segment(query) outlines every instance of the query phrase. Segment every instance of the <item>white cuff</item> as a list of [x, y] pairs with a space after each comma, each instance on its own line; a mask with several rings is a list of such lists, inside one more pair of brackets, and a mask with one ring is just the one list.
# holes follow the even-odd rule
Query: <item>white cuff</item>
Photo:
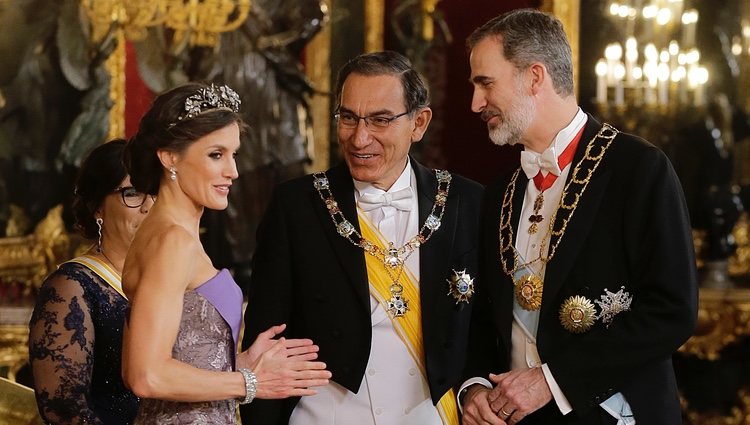
[[563, 415], [565, 415], [572, 411], [572, 407], [552, 375], [547, 364], [545, 362], [541, 367], [550, 390], [556, 403], [558, 408]]
[[489, 389], [493, 389], [491, 382], [484, 378], [478, 377], [474, 377], [465, 381], [461, 386], [456, 394], [456, 401], [458, 406], [461, 413], [463, 413], [462, 400], [461, 401], [462, 394], [466, 389], [472, 385], [477, 384], [481, 385]]

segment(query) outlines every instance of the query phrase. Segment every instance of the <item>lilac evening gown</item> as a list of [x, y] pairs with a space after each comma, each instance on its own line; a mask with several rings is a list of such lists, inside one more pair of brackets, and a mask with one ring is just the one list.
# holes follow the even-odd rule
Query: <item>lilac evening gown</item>
[[[202, 369], [218, 371], [234, 371], [235, 354], [242, 316], [242, 293], [227, 270], [223, 269], [215, 276], [194, 290], [187, 291], [184, 296], [182, 317], [177, 337], [172, 352], [174, 358], [181, 361]], [[235, 399], [205, 402], [180, 402], [152, 399], [142, 399], [134, 424], [236, 424], [235, 407]]]

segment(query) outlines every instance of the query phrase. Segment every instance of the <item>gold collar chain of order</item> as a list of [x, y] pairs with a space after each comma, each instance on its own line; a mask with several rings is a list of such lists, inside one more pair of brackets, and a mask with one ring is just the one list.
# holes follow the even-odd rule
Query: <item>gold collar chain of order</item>
[[[502, 203], [499, 224], [500, 259], [504, 272], [513, 279], [516, 286], [517, 298], [522, 306], [526, 305], [528, 310], [537, 310], [541, 304], [541, 288], [543, 281], [531, 275], [524, 275], [515, 282], [514, 276], [517, 271], [538, 262], [545, 264], [553, 258], [567, 228], [568, 223], [572, 218], [580, 200], [586, 190], [591, 178], [603, 159], [606, 152], [619, 131], [605, 122], [602, 127], [587, 145], [583, 158], [574, 168], [571, 178], [564, 187], [558, 207], [551, 216], [546, 234], [541, 240], [538, 256], [531, 261], [519, 262], [520, 255], [514, 245], [514, 235], [511, 220], [513, 213], [512, 203], [514, 198], [516, 182], [521, 170], [517, 169], [505, 190]], [[559, 227], [555, 229], [556, 216], [560, 210], [567, 212]], [[550, 248], [549, 252], [545, 257], [545, 250], [548, 243], [553, 236], [557, 238], [556, 242]], [[602, 141], [597, 152], [592, 152], [597, 146], [596, 140]], [[572, 202], [566, 201], [570, 192], [573, 196]], [[512, 268], [507, 265], [510, 261], [514, 262]], [[577, 191], [572, 186], [578, 187]]]
[[403, 316], [408, 308], [408, 301], [402, 298], [403, 287], [399, 282], [406, 261], [413, 251], [429, 240], [433, 234], [441, 225], [449, 193], [452, 176], [447, 170], [434, 170], [438, 183], [438, 187], [431, 211], [417, 234], [400, 247], [396, 248], [393, 242], [389, 242], [389, 247], [383, 247], [376, 241], [371, 241], [363, 237], [357, 229], [342, 213], [332, 193], [327, 175], [323, 172], [313, 174], [313, 185], [324, 202], [338, 234], [376, 258], [383, 264], [386, 272], [393, 283], [390, 288], [392, 297], [389, 301], [389, 312], [395, 317]]

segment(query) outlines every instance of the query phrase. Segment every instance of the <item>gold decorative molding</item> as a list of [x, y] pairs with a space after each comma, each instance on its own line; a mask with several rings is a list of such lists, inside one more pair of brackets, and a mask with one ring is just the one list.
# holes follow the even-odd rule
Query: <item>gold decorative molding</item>
[[734, 238], [737, 245], [737, 249], [729, 261], [729, 274], [734, 277], [739, 276], [750, 276], [750, 214], [746, 211], [741, 216], [734, 228], [733, 233]]
[[[743, 212], [740, 217], [733, 230], [732, 234], [738, 248], [729, 259], [728, 271], [731, 279], [744, 279], [750, 277], [750, 213]], [[694, 246], [697, 258], [696, 260], [698, 269], [703, 268], [704, 262], [702, 258], [706, 243], [705, 241], [707, 236], [706, 230], [703, 229], [699, 230], [693, 229], [692, 233]]]
[[66, 232], [62, 216], [63, 205], [58, 205], [50, 210], [45, 218], [36, 227], [33, 234], [21, 237], [0, 238], [0, 282], [18, 282], [30, 287], [39, 285], [46, 276], [50, 272], [56, 267], [56, 262], [66, 255], [70, 244], [70, 240]]
[[[15, 382], [17, 371], [28, 361], [28, 339], [29, 329], [27, 325], [8, 325], [0, 324], [0, 367], [8, 367], [7, 378]], [[31, 309], [28, 310], [30, 315]]]
[[[580, 47], [579, 43], [580, 39], [580, 0], [544, 0], [540, 8], [543, 11], [551, 13], [555, 15], [562, 22], [572, 50], [573, 73], [575, 82], [579, 81], [579, 57]], [[578, 94], [578, 84], [575, 84], [575, 93]]]
[[39, 415], [34, 393], [32, 389], [6, 379], [0, 378], [0, 423], [7, 425], [43, 425], [44, 423]]
[[62, 216], [63, 205], [58, 205], [50, 210], [47, 215], [36, 227], [33, 234], [20, 237], [0, 238], [0, 285], [5, 285], [17, 292], [18, 299], [6, 300], [0, 308], [0, 368], [7, 367], [9, 379], [14, 380], [16, 373], [27, 360], [28, 324], [33, 307], [33, 302], [37, 289], [48, 274], [56, 268], [58, 262], [67, 257], [70, 244], [70, 239], [66, 232]]
[[125, 70], [126, 58], [126, 40], [124, 32], [118, 31], [116, 36], [117, 38], [116, 47], [104, 64], [106, 70], [110, 77], [110, 99], [112, 102], [112, 106], [109, 112], [109, 117], [108, 140], [125, 137], [126, 81], [126, 74]]
[[699, 301], [698, 321], [694, 335], [678, 350], [682, 353], [694, 356], [698, 358], [712, 361], [718, 359], [722, 350], [728, 345], [735, 342], [742, 337], [750, 335], [750, 289], [722, 289], [700, 288]]
[[421, 0], [422, 23], [421, 34], [423, 40], [428, 41], [432, 41], [434, 37], [434, 30], [435, 22], [433, 16], [436, 10], [437, 4], [440, 0]]
[[383, 38], [385, 23], [385, 0], [365, 0], [365, 53], [383, 50], [384, 46], [384, 36]]
[[178, 50], [190, 46], [201, 46], [214, 47], [219, 41], [219, 33], [237, 30], [250, 14], [251, 0], [126, 0], [80, 0], [81, 10], [88, 18], [91, 28], [91, 41], [98, 44], [111, 34], [116, 40], [116, 47], [104, 65], [111, 78], [110, 89], [110, 98], [112, 105], [109, 114], [108, 138], [125, 137], [125, 85], [126, 39], [141, 40], [145, 38], [148, 27], [162, 25], [172, 31], [171, 42], [174, 48]]
[[[306, 167], [308, 172], [316, 172], [326, 170], [329, 166], [330, 135], [331, 123], [330, 108], [331, 98], [329, 94], [331, 90], [331, 25], [324, 25], [319, 33], [312, 38], [305, 49], [305, 72], [316, 91], [310, 101], [310, 109], [312, 117], [313, 145], [308, 148], [313, 151], [308, 153], [313, 162]], [[330, 13], [331, 0], [325, 0], [326, 13]]]

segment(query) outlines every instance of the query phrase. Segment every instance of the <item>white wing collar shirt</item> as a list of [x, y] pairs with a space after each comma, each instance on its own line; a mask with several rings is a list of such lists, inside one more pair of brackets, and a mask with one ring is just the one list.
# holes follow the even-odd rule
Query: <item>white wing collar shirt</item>
[[[370, 295], [372, 333], [371, 350], [363, 381], [357, 393], [352, 393], [333, 381], [327, 386], [318, 388], [316, 395], [301, 398], [290, 417], [290, 425], [414, 425], [443, 425], [437, 410], [432, 403], [428, 384], [422, 376], [418, 366], [409, 353], [393, 327], [387, 312], [374, 296]], [[389, 190], [385, 192], [369, 183], [354, 180], [355, 196], [359, 213], [364, 213], [386, 239], [399, 248], [419, 231], [419, 214], [416, 178], [408, 160], [405, 169]], [[419, 250], [415, 249], [405, 262], [415, 279], [419, 283]]]

